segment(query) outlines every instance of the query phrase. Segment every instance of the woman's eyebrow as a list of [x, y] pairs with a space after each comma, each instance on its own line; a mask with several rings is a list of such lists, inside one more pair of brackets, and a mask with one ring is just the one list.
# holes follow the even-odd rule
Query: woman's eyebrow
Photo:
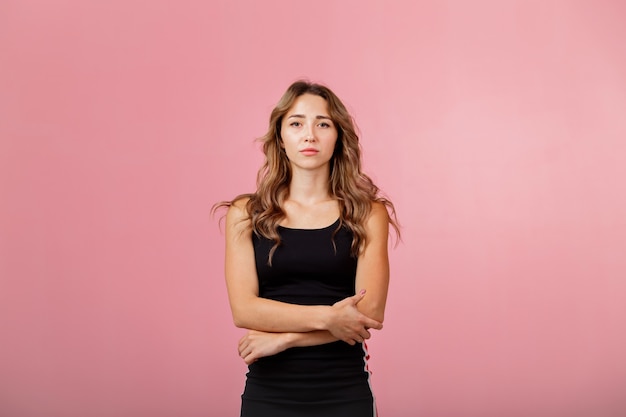
[[[288, 115], [288, 119], [293, 118], [305, 118], [305, 115], [299, 114], [294, 114], [289, 116]], [[330, 120], [332, 119], [328, 116], [324, 115], [318, 115], [314, 118], [319, 119], [326, 119]]]

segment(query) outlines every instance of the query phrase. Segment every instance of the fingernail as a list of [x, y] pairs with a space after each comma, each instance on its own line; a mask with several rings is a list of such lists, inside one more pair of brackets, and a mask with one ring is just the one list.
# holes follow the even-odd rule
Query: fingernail
[[359, 294], [362, 295], [366, 293], [366, 290], [364, 289], [362, 289]]

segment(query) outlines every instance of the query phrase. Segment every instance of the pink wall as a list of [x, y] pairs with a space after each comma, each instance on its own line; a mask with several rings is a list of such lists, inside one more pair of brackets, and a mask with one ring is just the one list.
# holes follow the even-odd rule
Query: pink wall
[[626, 414], [626, 256], [626, 62], [623, 1], [319, 1], [312, 3], [284, 1], [66, 1], [8, 0], [0, 8], [0, 415], [14, 417], [182, 417], [237, 416], [245, 369], [235, 350], [240, 331], [232, 327], [222, 276], [223, 236], [208, 211], [213, 202], [252, 190], [261, 155], [252, 140], [264, 132], [269, 111], [289, 82], [303, 76], [329, 84], [347, 102], [362, 130], [367, 170], [397, 204], [405, 240], [392, 254], [392, 284], [385, 330], [371, 340], [373, 377], [382, 417], [619, 416]]

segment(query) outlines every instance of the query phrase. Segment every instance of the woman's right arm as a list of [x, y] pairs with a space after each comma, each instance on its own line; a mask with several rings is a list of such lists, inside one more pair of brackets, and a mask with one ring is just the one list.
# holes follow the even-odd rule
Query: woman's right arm
[[228, 294], [234, 322], [237, 327], [267, 332], [308, 332], [318, 330], [327, 330], [338, 339], [351, 344], [369, 337], [368, 328], [381, 329], [383, 324], [360, 313], [356, 307], [357, 303], [364, 297], [364, 292], [345, 299], [332, 306], [304, 306], [280, 302], [259, 297], [258, 281], [252, 242], [252, 233], [245, 207], [246, 200], [239, 200], [230, 206], [226, 218], [226, 248], [225, 271]]

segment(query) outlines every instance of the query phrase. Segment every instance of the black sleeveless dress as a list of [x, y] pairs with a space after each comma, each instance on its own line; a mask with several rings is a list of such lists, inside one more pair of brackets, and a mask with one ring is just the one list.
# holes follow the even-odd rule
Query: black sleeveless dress
[[[342, 340], [318, 346], [290, 348], [276, 355], [262, 358], [250, 365], [242, 401], [241, 417], [374, 417], [376, 413], [367, 370], [367, 353], [363, 344], [349, 345]], [[329, 305], [355, 294], [355, 280], [357, 259], [349, 254], [353, 235], [343, 227], [333, 236], [339, 225], [338, 219], [333, 225], [319, 229], [295, 229], [278, 227], [282, 242], [273, 255], [271, 268], [268, 264], [268, 257], [273, 241], [253, 235], [253, 241], [259, 285], [259, 293], [261, 297], [294, 304], [307, 305]]]

